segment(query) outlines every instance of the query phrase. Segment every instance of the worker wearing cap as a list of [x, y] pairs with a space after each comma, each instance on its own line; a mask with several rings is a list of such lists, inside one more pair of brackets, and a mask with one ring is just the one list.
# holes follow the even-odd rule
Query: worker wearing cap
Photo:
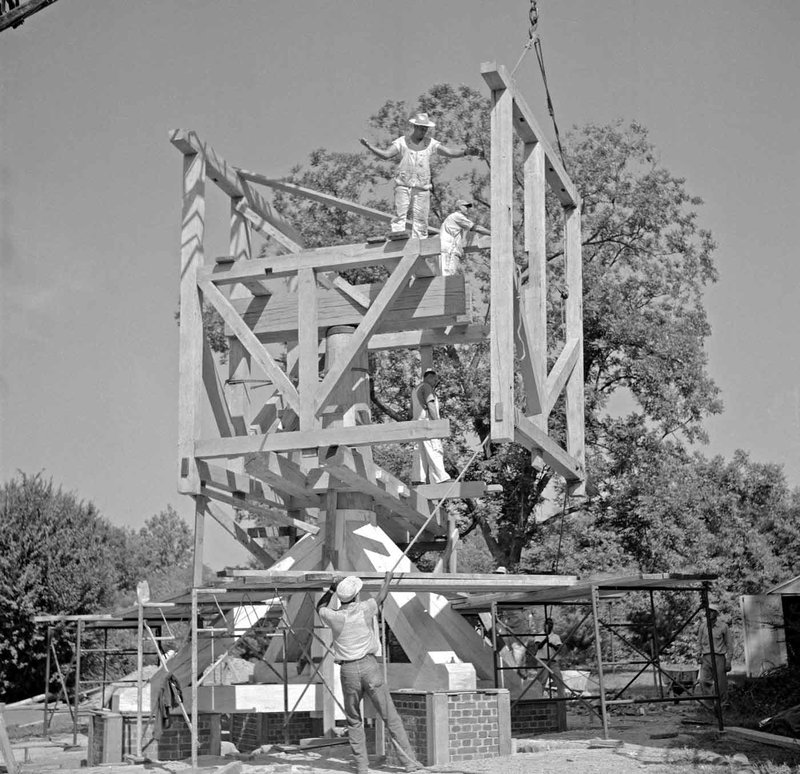
[[[434, 438], [418, 442], [412, 463], [412, 484], [419, 484], [429, 483], [433, 484], [445, 482], [450, 480], [449, 475], [444, 471], [443, 446], [441, 439]], [[433, 369], [427, 369], [423, 375], [423, 381], [412, 390], [412, 416], [414, 420], [440, 420], [439, 402], [436, 388], [440, 380], [438, 373]]]
[[[340, 677], [350, 746], [355, 758], [357, 774], [368, 774], [368, 756], [360, 702], [366, 694], [385, 724], [388, 735], [407, 771], [415, 771], [420, 768], [410, 744], [407, 734], [384, 681], [382, 668], [376, 657], [380, 649], [377, 627], [377, 614], [388, 594], [392, 573], [388, 572], [377, 597], [360, 600], [361, 578], [348, 576], [334, 582], [317, 603], [317, 610], [324, 625], [332, 629], [332, 647], [336, 663], [340, 665]], [[339, 604], [338, 610], [329, 606], [335, 597]]]
[[447, 147], [429, 135], [435, 124], [424, 111], [411, 116], [409, 120], [412, 130], [409, 134], [398, 138], [386, 149], [380, 149], [374, 146], [365, 138], [361, 138], [360, 143], [379, 158], [386, 160], [399, 156], [399, 161], [394, 180], [395, 184], [394, 195], [395, 215], [391, 221], [391, 231], [397, 233], [405, 231], [407, 218], [410, 210], [412, 223], [412, 236], [422, 238], [428, 237], [428, 221], [430, 205], [430, 194], [432, 187], [430, 167], [430, 159], [435, 154], [451, 158], [458, 158], [477, 154], [470, 148], [456, 149]]
[[448, 276], [457, 274], [464, 251], [464, 237], [472, 231], [486, 235], [490, 233], [487, 229], [475, 223], [470, 217], [473, 204], [470, 200], [459, 199], [456, 203], [455, 211], [448, 215], [442, 223], [440, 231], [441, 251], [440, 257], [441, 271], [442, 276]]
[[[727, 624], [719, 619], [719, 608], [713, 604], [708, 606], [708, 621], [701, 620], [698, 629], [698, 643], [700, 654], [700, 671], [697, 684], [703, 693], [714, 693], [714, 670], [716, 670], [720, 702], [724, 703], [727, 699], [727, 673], [731, 668], [731, 650], [729, 629]], [[709, 626], [710, 622], [712, 640], [709, 642]]]

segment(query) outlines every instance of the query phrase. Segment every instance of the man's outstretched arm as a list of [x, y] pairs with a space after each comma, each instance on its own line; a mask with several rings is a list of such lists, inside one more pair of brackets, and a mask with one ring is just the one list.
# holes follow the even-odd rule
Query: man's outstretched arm
[[384, 582], [376, 598], [376, 602], [378, 607], [382, 606], [388, 595], [391, 581], [393, 578], [393, 573], [390, 571], [385, 574]]

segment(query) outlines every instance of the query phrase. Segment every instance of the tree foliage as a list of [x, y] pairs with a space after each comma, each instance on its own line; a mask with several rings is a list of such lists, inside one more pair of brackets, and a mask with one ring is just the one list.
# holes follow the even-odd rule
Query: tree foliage
[[[191, 561], [192, 539], [188, 527], [171, 507], [148, 520], [138, 533], [113, 526], [99, 513], [92, 502], [86, 502], [41, 476], [21, 473], [0, 487], [0, 695], [9, 700], [30, 696], [42, 691], [46, 654], [45, 627], [33, 623], [37, 615], [87, 615], [109, 611], [132, 599], [137, 581], [150, 577], [155, 593], [165, 593], [187, 585], [186, 569]], [[62, 665], [72, 660], [74, 635], [56, 626], [54, 644]], [[84, 661], [83, 670], [91, 671], [91, 657]]]

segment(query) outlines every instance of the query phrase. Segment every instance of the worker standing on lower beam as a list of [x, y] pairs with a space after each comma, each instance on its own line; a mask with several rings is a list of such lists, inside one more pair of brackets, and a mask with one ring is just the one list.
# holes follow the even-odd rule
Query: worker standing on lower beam
[[461, 259], [464, 253], [464, 237], [471, 231], [489, 236], [490, 232], [487, 229], [477, 224], [471, 218], [473, 203], [468, 200], [461, 199], [456, 202], [456, 210], [446, 217], [442, 223], [440, 232], [441, 250], [440, 259], [442, 276], [452, 276], [459, 272]]
[[[434, 484], [446, 482], [451, 480], [444, 468], [443, 451], [443, 445], [440, 438], [418, 441], [412, 464], [412, 485], [428, 483]], [[423, 375], [423, 381], [412, 390], [412, 418], [417, 421], [422, 420], [440, 420], [439, 402], [436, 388], [440, 380], [438, 373], [433, 369], [427, 369]]]
[[400, 234], [406, 231], [406, 222], [410, 209], [412, 224], [411, 237], [427, 238], [430, 203], [431, 182], [430, 159], [435, 154], [451, 158], [459, 158], [478, 154], [475, 150], [468, 148], [450, 148], [428, 135], [436, 125], [425, 112], [419, 112], [409, 118], [412, 129], [410, 133], [398, 138], [386, 149], [380, 149], [374, 146], [365, 138], [361, 138], [360, 143], [378, 157], [387, 161], [399, 155], [399, 163], [396, 171], [394, 193], [395, 215], [391, 221], [391, 233]]
[[[360, 601], [361, 579], [352, 575], [334, 582], [317, 603], [317, 610], [323, 623], [332, 630], [332, 646], [336, 663], [340, 664], [340, 676], [349, 741], [356, 763], [356, 774], [368, 774], [368, 756], [360, 702], [367, 695], [384, 722], [388, 734], [407, 772], [415, 771], [421, 768], [411, 747], [407, 734], [384, 681], [382, 668], [376, 657], [380, 648], [376, 619], [380, 607], [388, 595], [392, 574], [388, 572], [377, 597]], [[341, 606], [336, 610], [328, 606], [335, 595]]]

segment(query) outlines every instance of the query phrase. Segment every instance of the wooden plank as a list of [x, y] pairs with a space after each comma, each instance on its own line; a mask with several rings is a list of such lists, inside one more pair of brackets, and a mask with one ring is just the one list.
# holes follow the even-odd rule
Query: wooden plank
[[213, 503], [206, 502], [206, 511], [223, 529], [231, 535], [253, 555], [260, 562], [266, 567], [273, 565], [278, 558], [268, 551], [249, 535], [247, 530], [221, 508]]
[[544, 409], [544, 413], [548, 415], [552, 410], [556, 401], [573, 371], [580, 355], [579, 348], [580, 341], [574, 338], [567, 341], [547, 378], [546, 399]]
[[554, 441], [542, 430], [535, 425], [517, 409], [515, 409], [515, 441], [532, 451], [538, 451], [546, 462], [568, 482], [577, 482], [583, 479], [584, 473], [582, 464], [571, 456]]
[[17, 26], [22, 24], [25, 19], [42, 10], [57, 1], [55, 0], [23, 0], [17, 8], [8, 11], [0, 17], [0, 31]]
[[292, 241], [278, 229], [273, 226], [257, 213], [243, 199], [238, 202], [236, 209], [238, 213], [257, 231], [264, 237], [275, 241], [290, 253], [296, 253], [302, 251], [302, 247], [300, 243]]
[[[392, 592], [431, 592], [454, 593], [462, 592], [467, 594], [530, 592], [542, 590], [559, 589], [563, 592], [574, 587], [579, 579], [574, 575], [525, 574], [505, 575], [478, 573], [436, 573], [400, 570], [394, 574], [390, 588]], [[238, 568], [225, 568], [224, 575], [246, 583], [240, 589], [255, 591], [261, 584], [266, 589], [282, 591], [287, 590], [325, 590], [338, 573], [333, 570], [319, 570], [309, 571]], [[375, 570], [360, 570], [356, 573], [362, 580], [365, 593], [373, 593], [379, 590], [385, 578], [385, 571]], [[234, 580], [226, 589], [232, 594], [241, 587]]]
[[[373, 481], [368, 478], [369, 471], [349, 448], [340, 447], [334, 456], [324, 461], [321, 465], [334, 476], [356, 490], [368, 495], [385, 508], [393, 513], [403, 517], [409, 528], [414, 532], [420, 529], [428, 518], [429, 512], [420, 512], [405, 500], [393, 495]], [[443, 530], [436, 523], [431, 523], [427, 529], [434, 534], [443, 534]]]
[[578, 206], [580, 199], [577, 190], [563, 167], [560, 158], [547, 141], [546, 137], [506, 68], [493, 62], [489, 62], [481, 64], [481, 73], [489, 88], [494, 92], [506, 89], [512, 94], [514, 106], [514, 128], [524, 143], [541, 143], [547, 163], [545, 170], [546, 178], [551, 188], [564, 206]]
[[[464, 275], [417, 278], [411, 285], [403, 287], [377, 327], [378, 333], [451, 326], [471, 323], [471, 303]], [[296, 291], [288, 290], [283, 293], [247, 299], [235, 299], [230, 303], [248, 327], [264, 342], [297, 341], [297, 319], [299, 299]], [[366, 310], [348, 297], [335, 290], [317, 288], [319, 337], [324, 337], [327, 328], [339, 325], [358, 326], [370, 312], [383, 287], [383, 282], [357, 287], [372, 300], [370, 309]]]
[[[311, 268], [317, 271], [340, 271], [371, 266], [386, 265], [392, 266], [409, 254], [416, 254], [424, 265], [424, 259], [440, 255], [441, 249], [439, 236], [420, 240], [414, 239], [376, 243], [362, 243], [325, 247], [282, 255], [216, 265], [201, 276], [202, 280], [211, 279], [217, 284], [230, 284], [250, 279], [264, 279], [267, 275], [273, 277], [291, 276], [302, 268]], [[490, 236], [480, 235], [464, 248], [466, 253], [488, 249], [491, 244]]]
[[204, 157], [208, 168], [210, 178], [230, 197], [245, 197], [252, 209], [267, 222], [275, 228], [282, 237], [286, 237], [290, 242], [302, 245], [302, 237], [294, 226], [273, 210], [270, 204], [251, 188], [247, 182], [240, 179], [235, 168], [227, 164], [224, 159], [218, 156], [211, 146], [201, 141], [194, 131], [176, 129], [170, 132], [170, 142], [185, 154], [196, 153]]
[[257, 363], [262, 367], [284, 399], [295, 411], [300, 412], [299, 396], [293, 384], [275, 362], [255, 335], [239, 316], [234, 307], [211, 282], [202, 282], [201, 286], [206, 300], [211, 303]]
[[582, 250], [581, 239], [581, 218], [579, 209], [565, 210], [565, 266], [568, 296], [565, 302], [566, 334], [567, 341], [576, 340], [577, 360], [567, 380], [565, 392], [566, 434], [566, 447], [568, 452], [579, 464], [581, 471], [581, 483], [573, 490], [573, 494], [581, 495], [585, 492], [584, 470], [585, 464], [583, 326]]
[[373, 334], [368, 343], [368, 350], [373, 351], [403, 348], [416, 348], [447, 344], [472, 344], [488, 340], [490, 335], [490, 329], [489, 325], [469, 324], [437, 329], [406, 331]]
[[418, 256], [411, 252], [405, 255], [382, 288], [350, 339], [347, 351], [340, 356], [319, 385], [318, 395], [314, 405], [315, 415], [320, 413], [346, 374], [348, 374], [353, 363], [363, 350], [368, 340], [378, 327], [389, 308], [400, 294], [407, 287]]
[[180, 470], [178, 485], [178, 492], [199, 494], [199, 481], [194, 465], [193, 442], [200, 434], [201, 423], [200, 412], [204, 335], [202, 317], [202, 304], [197, 285], [197, 273], [204, 260], [205, 184], [205, 164], [201, 155], [185, 155], [183, 159], [183, 194], [180, 267], [179, 360], [178, 453]]
[[494, 90], [492, 94], [491, 127], [491, 219], [490, 318], [492, 334], [490, 342], [491, 364], [490, 397], [490, 430], [493, 443], [514, 441], [514, 281], [515, 267], [513, 251], [513, 163], [512, 94], [507, 90]]
[[273, 489], [291, 497], [294, 503], [306, 507], [323, 507], [323, 500], [313, 492], [300, 465], [289, 459], [273, 452], [265, 452], [254, 454], [249, 454], [245, 459], [245, 469], [247, 473], [269, 485]]
[[314, 270], [306, 267], [298, 272], [298, 302], [297, 315], [299, 362], [299, 393], [300, 399], [299, 418], [301, 431], [310, 431], [319, 426], [315, 411], [317, 394], [319, 389], [319, 356], [317, 287]]
[[[547, 361], [547, 303], [546, 240], [546, 197], [544, 168], [545, 164], [544, 151], [541, 143], [525, 144], [523, 168], [524, 188], [524, 240], [528, 261], [528, 282], [521, 290], [523, 297], [522, 305], [524, 309], [528, 327], [526, 332], [528, 347], [532, 354], [536, 382], [542, 389], [546, 383]], [[544, 391], [540, 390], [541, 404], [544, 400]], [[528, 414], [539, 413], [528, 410]]]
[[728, 726], [724, 729], [726, 734], [750, 741], [754, 741], [762, 744], [789, 749], [800, 750], [800, 739], [772, 734], [742, 727]]
[[236, 495], [204, 486], [203, 493], [205, 497], [239, 509], [251, 511], [256, 513], [284, 526], [293, 527], [306, 533], [315, 534], [319, 531], [318, 527], [300, 519], [292, 518], [282, 511], [271, 507], [261, 502], [253, 494]]
[[243, 437], [197, 440], [194, 447], [195, 457], [229, 457], [260, 452], [283, 452], [337, 445], [360, 446], [387, 443], [397, 443], [449, 437], [450, 433], [449, 420], [425, 420], [327, 428], [313, 431], [295, 431]]

